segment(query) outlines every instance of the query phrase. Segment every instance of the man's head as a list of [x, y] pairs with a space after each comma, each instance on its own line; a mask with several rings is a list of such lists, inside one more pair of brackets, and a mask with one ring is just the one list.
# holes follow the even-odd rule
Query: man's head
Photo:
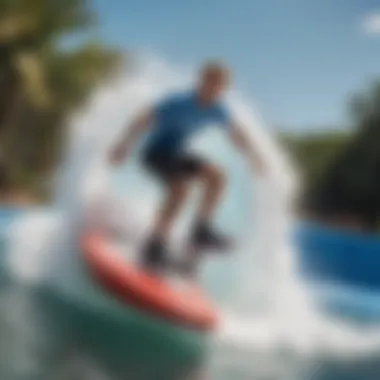
[[216, 61], [211, 61], [205, 63], [201, 68], [199, 82], [199, 95], [202, 100], [207, 103], [217, 100], [228, 86], [230, 78], [230, 74], [228, 69], [223, 63]]

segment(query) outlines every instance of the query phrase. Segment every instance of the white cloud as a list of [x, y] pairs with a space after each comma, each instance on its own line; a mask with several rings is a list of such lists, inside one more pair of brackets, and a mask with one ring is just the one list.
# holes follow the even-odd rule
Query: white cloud
[[375, 11], [368, 14], [363, 18], [361, 26], [362, 26], [362, 29], [367, 35], [374, 36], [380, 35], [380, 9], [379, 11]]

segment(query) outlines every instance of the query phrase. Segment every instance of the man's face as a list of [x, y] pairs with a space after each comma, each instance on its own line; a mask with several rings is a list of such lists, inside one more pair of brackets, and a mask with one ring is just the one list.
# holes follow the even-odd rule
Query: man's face
[[200, 94], [203, 100], [207, 102], [212, 102], [217, 100], [222, 94], [226, 89], [228, 85], [228, 74], [221, 70], [208, 70], [203, 73], [201, 79]]

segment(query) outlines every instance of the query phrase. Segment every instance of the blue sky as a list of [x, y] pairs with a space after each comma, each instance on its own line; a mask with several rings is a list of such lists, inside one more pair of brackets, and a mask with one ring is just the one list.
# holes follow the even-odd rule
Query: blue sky
[[196, 65], [205, 58], [214, 57], [225, 59], [235, 72], [236, 86], [252, 97], [267, 122], [282, 128], [296, 130], [312, 129], [316, 127], [342, 125], [346, 120], [346, 104], [348, 96], [354, 91], [362, 89], [375, 77], [380, 77], [380, 2], [372, 0], [92, 0], [99, 13], [101, 38], [127, 50], [153, 51], [175, 64]]

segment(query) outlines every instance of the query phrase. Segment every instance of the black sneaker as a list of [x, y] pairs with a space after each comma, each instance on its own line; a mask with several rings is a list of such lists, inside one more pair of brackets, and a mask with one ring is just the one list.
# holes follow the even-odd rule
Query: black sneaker
[[168, 259], [168, 253], [164, 243], [158, 239], [150, 239], [143, 248], [142, 255], [142, 263], [143, 267], [149, 270], [160, 273], [167, 269]]
[[232, 240], [222, 234], [218, 233], [208, 226], [204, 224], [199, 224], [195, 229], [191, 239], [193, 246], [199, 249], [208, 249], [227, 250], [232, 247]]

